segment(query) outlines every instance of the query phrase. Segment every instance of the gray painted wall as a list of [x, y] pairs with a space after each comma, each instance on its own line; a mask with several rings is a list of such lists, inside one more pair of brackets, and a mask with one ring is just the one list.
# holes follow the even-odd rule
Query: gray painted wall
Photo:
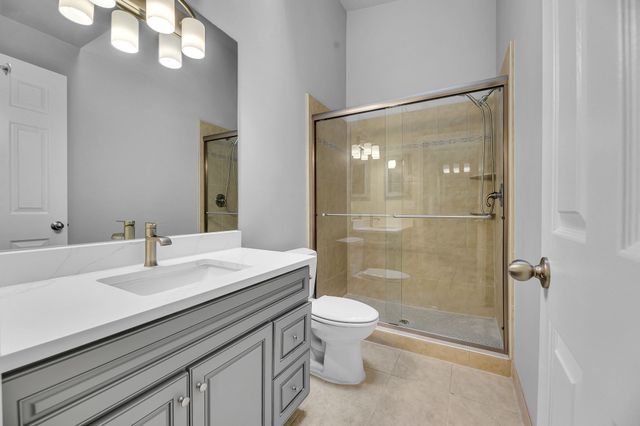
[[[510, 39], [515, 41], [515, 130], [515, 210], [516, 214], [515, 233], [515, 257], [534, 261], [541, 257], [541, 194], [540, 189], [541, 175], [542, 103], [542, 33], [542, 7], [540, 1], [522, 0], [497, 0], [497, 42], [496, 46], [497, 66], [500, 67], [505, 50]], [[515, 334], [514, 351], [515, 365], [522, 382], [523, 389], [532, 420], [536, 423], [537, 410], [540, 312], [540, 287], [536, 285], [526, 285], [516, 284], [515, 289]]]
[[183, 57], [183, 68], [177, 71], [164, 68], [157, 62], [157, 36], [144, 25], [140, 25], [140, 52], [133, 56], [111, 48], [108, 31], [80, 49], [72, 45], [0, 16], [0, 52], [68, 76], [69, 220], [69, 244], [108, 240], [111, 234], [121, 229], [116, 219], [135, 219], [138, 225], [138, 238], [143, 235], [143, 221], [153, 220], [159, 222], [159, 232], [172, 235], [197, 232], [199, 123], [201, 119], [231, 129], [237, 127], [237, 43], [213, 25], [207, 25], [207, 56], [200, 62]]
[[349, 11], [347, 17], [347, 106], [355, 106], [404, 97], [471, 81], [494, 77], [496, 73], [496, 4], [495, 0], [398, 0], [373, 7]]
[[239, 226], [243, 233], [243, 246], [271, 249], [285, 249], [307, 245], [307, 143], [305, 133], [305, 92], [310, 93], [333, 110], [345, 106], [345, 71], [346, 13], [338, 0], [193, 0], [191, 5], [208, 19], [238, 41], [239, 68], [238, 72], [239, 110]]

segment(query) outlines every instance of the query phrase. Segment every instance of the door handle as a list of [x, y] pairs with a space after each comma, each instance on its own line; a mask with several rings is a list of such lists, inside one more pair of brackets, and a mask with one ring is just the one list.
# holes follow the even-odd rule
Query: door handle
[[59, 232], [66, 226], [60, 221], [56, 221], [52, 223], [51, 224], [50, 226], [52, 230], [54, 230], [55, 232]]
[[521, 259], [517, 259], [511, 262], [508, 268], [509, 275], [516, 280], [521, 281], [526, 281], [534, 277], [538, 279], [541, 285], [544, 289], [548, 289], [550, 285], [551, 272], [550, 269], [550, 263], [546, 257], [542, 257], [539, 264], [535, 266], [526, 261]]

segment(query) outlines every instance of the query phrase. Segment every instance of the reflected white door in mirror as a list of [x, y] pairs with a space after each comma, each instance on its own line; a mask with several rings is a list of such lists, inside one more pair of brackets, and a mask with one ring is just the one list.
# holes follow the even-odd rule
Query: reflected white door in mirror
[[0, 73], [0, 250], [34, 248], [51, 245], [63, 245], [67, 243], [67, 77], [5, 55], [0, 54], [0, 64], [10, 64], [10, 73]]

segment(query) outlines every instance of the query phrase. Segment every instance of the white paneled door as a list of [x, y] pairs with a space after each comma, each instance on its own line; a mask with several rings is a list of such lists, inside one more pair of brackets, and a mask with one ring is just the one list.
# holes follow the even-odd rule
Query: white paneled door
[[[538, 424], [555, 426], [588, 425], [608, 426], [640, 425], [640, 32], [640, 0], [543, 0], [543, 106], [542, 253], [550, 259], [552, 276], [550, 288], [541, 292], [541, 339]], [[531, 281], [517, 285], [535, 285]]]
[[0, 250], [34, 248], [50, 245], [67, 244], [67, 88], [66, 77], [5, 55], [0, 54], [0, 141]]

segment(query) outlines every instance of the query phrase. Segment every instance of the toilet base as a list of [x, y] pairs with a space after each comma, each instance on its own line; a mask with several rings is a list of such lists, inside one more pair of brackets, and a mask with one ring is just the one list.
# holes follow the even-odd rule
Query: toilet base
[[[339, 342], [335, 343], [327, 342], [324, 343], [323, 353], [318, 350], [312, 351], [311, 363], [310, 374], [332, 383], [344, 385], [356, 385], [361, 383], [365, 380], [366, 376], [363, 363], [360, 340], [355, 342]], [[319, 359], [321, 354], [323, 359]]]

